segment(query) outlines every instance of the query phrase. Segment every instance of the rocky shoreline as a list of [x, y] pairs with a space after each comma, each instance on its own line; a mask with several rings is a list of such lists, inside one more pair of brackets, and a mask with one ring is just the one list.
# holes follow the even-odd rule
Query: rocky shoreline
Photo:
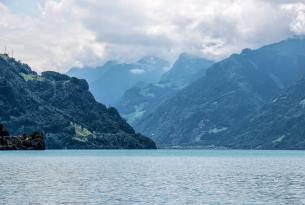
[[10, 136], [9, 132], [6, 130], [2, 124], [0, 124], [0, 150], [43, 150], [45, 149], [45, 145], [44, 138], [42, 134], [38, 132], [35, 132], [29, 135], [25, 134], [21, 136]]

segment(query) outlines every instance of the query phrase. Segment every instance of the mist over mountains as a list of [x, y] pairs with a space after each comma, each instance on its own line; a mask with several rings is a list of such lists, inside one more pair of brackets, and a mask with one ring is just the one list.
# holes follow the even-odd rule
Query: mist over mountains
[[66, 73], [71, 76], [87, 80], [90, 86], [90, 90], [94, 95], [97, 101], [101, 102], [107, 105], [115, 105], [119, 100], [126, 90], [132, 87], [137, 84], [142, 83], [150, 83], [157, 82], [168, 67], [170, 63], [160, 58], [152, 56], [147, 56], [142, 58], [135, 63], [122, 63], [115, 61], [108, 61], [103, 65], [99, 67], [95, 68], [72, 68]]
[[140, 121], [150, 114], [154, 112], [158, 107], [160, 105], [168, 99], [175, 95], [179, 90], [181, 90], [199, 78], [204, 76], [207, 70], [213, 63], [213, 61], [191, 55], [190, 54], [182, 53], [178, 58], [173, 65], [170, 70], [162, 75], [159, 82], [155, 83], [151, 83], [141, 84], [135, 86], [127, 90], [116, 106], [121, 114], [127, 119], [130, 124], [135, 125]]
[[[46, 134], [46, 147], [54, 148], [156, 148], [154, 141], [161, 147], [205, 148], [268, 149], [305, 149], [305, 141], [303, 124], [305, 113], [304, 106], [305, 42], [304, 37], [295, 37], [254, 50], [245, 49], [239, 54], [234, 54], [218, 63], [204, 58], [184, 53], [179, 56], [170, 69], [168, 61], [152, 56], [147, 56], [134, 63], [127, 64], [114, 61], [109, 61], [99, 68], [74, 68], [69, 71], [69, 75], [87, 79], [83, 80], [51, 71], [43, 72], [40, 76], [27, 65], [17, 61], [6, 54], [1, 54], [0, 59], [1, 73], [0, 84], [1, 122], [13, 133], [27, 133], [39, 130]], [[98, 103], [95, 99], [105, 104], [114, 106], [118, 109]]]
[[[302, 38], [294, 38], [266, 46], [256, 50], [245, 49], [239, 54], [235, 54], [224, 60], [215, 64], [207, 70], [207, 74], [191, 84], [160, 105], [155, 111], [134, 125], [137, 130], [153, 138], [159, 145], [170, 146], [191, 146], [214, 147], [223, 147], [269, 149], [289, 147], [291, 149], [296, 148], [300, 148], [304, 140], [304, 136], [290, 129], [289, 124], [281, 124], [285, 127], [280, 130], [286, 131], [282, 133], [278, 129], [274, 130], [277, 134], [270, 135], [266, 128], [268, 123], [277, 124], [281, 117], [285, 118], [284, 111], [282, 111], [283, 116], [272, 118], [279, 113], [268, 112], [267, 117], [270, 121], [266, 124], [253, 123], [253, 116], [258, 116], [267, 111], [260, 111], [263, 107], [268, 105], [275, 97], [280, 95], [304, 76], [305, 72], [305, 40]], [[296, 144], [288, 143], [283, 136], [287, 136], [289, 132], [289, 141], [292, 138], [301, 140], [300, 144]], [[294, 130], [304, 129], [300, 127]], [[254, 132], [258, 130], [261, 132]]]
[[[297, 96], [301, 91], [303, 83], [302, 79], [305, 73], [305, 41], [303, 37], [295, 37], [280, 42], [264, 46], [255, 50], [245, 49], [239, 54], [234, 54], [218, 63], [203, 58], [190, 55], [185, 53], [181, 54], [169, 70], [155, 77], [152, 83], [148, 80], [136, 83], [126, 89], [122, 90], [114, 105], [125, 119], [139, 132], [155, 140], [160, 147], [198, 147], [211, 148], [215, 147], [265, 149], [302, 149], [305, 145], [302, 125], [303, 111], [302, 95]], [[111, 81], [108, 85], [116, 84], [115, 77], [106, 77]], [[118, 79], [128, 75], [122, 71]], [[84, 72], [83, 77], [87, 78], [88, 72]], [[297, 117], [301, 120], [293, 124]], [[101, 89], [94, 92], [103, 93]], [[156, 68], [152, 70], [161, 70]]]
[[0, 0], [0, 205], [51, 204], [114, 204], [173, 205], [230, 204], [305, 205], [305, 0], [109, 0]]

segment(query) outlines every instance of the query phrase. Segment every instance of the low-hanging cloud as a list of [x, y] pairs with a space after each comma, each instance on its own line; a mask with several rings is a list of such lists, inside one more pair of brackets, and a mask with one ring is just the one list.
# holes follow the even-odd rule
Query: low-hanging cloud
[[0, 46], [7, 46], [14, 49], [16, 57], [30, 64], [38, 71], [49, 70], [64, 71], [70, 67], [88, 65], [94, 66], [100, 64], [109, 59], [115, 59], [127, 61], [131, 61], [146, 55], [155, 55], [173, 60], [180, 52], [187, 52], [214, 59], [221, 59], [246, 47], [256, 48], [265, 44], [285, 39], [295, 34], [300, 35], [305, 34], [305, 0], [288, 1], [274, 0], [174, 0], [80, 0], [39, 0], [40, 4], [38, 15], [25, 15], [12, 12], [7, 5], [0, 0]]
[[293, 19], [290, 24], [290, 28], [295, 34], [300, 35], [304, 35], [305, 33], [305, 4], [299, 3], [295, 3], [297, 4], [286, 4], [282, 5], [282, 9], [286, 11], [294, 18], [291, 19]]

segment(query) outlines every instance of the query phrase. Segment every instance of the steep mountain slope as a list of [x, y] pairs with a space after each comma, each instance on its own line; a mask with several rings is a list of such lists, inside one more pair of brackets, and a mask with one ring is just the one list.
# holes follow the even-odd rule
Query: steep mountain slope
[[[281, 92], [281, 90], [288, 87], [305, 74], [305, 40], [296, 38], [284, 41], [255, 50], [246, 49], [239, 55], [236, 54], [220, 62], [213, 65], [207, 72], [206, 76], [197, 81], [181, 91], [161, 105], [155, 112], [144, 118], [137, 124], [137, 130], [141, 131], [154, 139], [161, 145], [180, 145], [185, 146], [189, 145], [200, 146], [228, 146], [228, 141], [233, 140], [232, 134], [232, 130], [238, 129], [241, 125], [251, 114], [260, 109], [263, 105]], [[239, 147], [244, 146], [239, 143]]]
[[247, 121], [244, 124], [242, 128], [234, 132], [234, 143], [228, 143], [231, 148], [240, 147], [241, 144], [243, 148], [264, 149], [305, 149], [305, 127], [304, 129], [305, 121], [305, 79], [303, 79], [283, 92], [283, 94], [275, 98], [256, 113]]
[[30, 133], [36, 131], [42, 131], [46, 137], [46, 146], [49, 148], [155, 148], [154, 142], [140, 134], [136, 134], [132, 128], [123, 120], [114, 108], [109, 108], [97, 102], [88, 90], [88, 85], [86, 81], [73, 78], [54, 72], [45, 72], [40, 75], [34, 72], [26, 65], [16, 61], [6, 55], [0, 55], [0, 120], [11, 132], [14, 135], [22, 133]]
[[144, 82], [148, 83], [157, 82], [165, 71], [169, 64], [164, 60], [156, 57], [148, 56], [141, 59], [137, 62], [132, 64], [123, 63], [119, 63], [115, 61], [109, 61], [100, 67], [95, 68], [88, 68], [78, 69], [74, 68], [70, 70], [67, 74], [71, 76], [87, 80], [90, 86], [90, 90], [98, 101], [104, 103], [108, 105], [115, 105], [121, 97], [125, 91], [140, 82]]
[[204, 76], [206, 71], [214, 62], [210, 60], [203, 58], [184, 53], [182, 53], [178, 58], [172, 67], [168, 72], [163, 75], [159, 83], [160, 84], [167, 85], [168, 87], [180, 89], [185, 87], [199, 78]]
[[136, 125], [138, 121], [139, 121], [147, 115], [154, 112], [157, 107], [171, 97], [177, 92], [196, 80], [205, 75], [206, 70], [214, 63], [209, 60], [184, 53], [180, 55], [170, 70], [163, 75], [159, 83], [144, 84], [146, 83], [139, 84], [127, 90], [119, 102], [116, 106], [125, 119], [127, 119], [132, 125]]

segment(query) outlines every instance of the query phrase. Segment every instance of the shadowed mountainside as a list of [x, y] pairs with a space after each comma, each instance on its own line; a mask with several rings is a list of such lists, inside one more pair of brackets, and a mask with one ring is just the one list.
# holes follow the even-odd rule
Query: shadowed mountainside
[[44, 72], [40, 75], [32, 71], [29, 66], [16, 61], [4, 54], [0, 56], [0, 121], [15, 135], [19, 133], [30, 133], [37, 130], [42, 131], [45, 135], [47, 148], [56, 148], [60, 149], [65, 148], [71, 149], [86, 148], [92, 149], [105, 148], [109, 149], [126, 148], [156, 148], [155, 143], [148, 138], [136, 133], [120, 116], [115, 108], [108, 108], [102, 104], [96, 102], [89, 90], [88, 84], [85, 80], [81, 80], [54, 72]]
[[259, 149], [265, 148], [266, 149], [305, 149], [305, 130], [304, 126], [305, 122], [305, 79], [302, 79], [287, 89], [280, 95], [272, 99], [272, 101], [263, 106], [260, 110], [251, 116], [243, 125], [240, 130], [236, 130], [233, 134], [236, 138], [232, 142], [228, 142], [228, 146], [232, 148], [237, 148], [241, 144], [248, 149], [252, 148]]
[[[135, 125], [137, 130], [151, 137], [159, 144], [165, 146], [189, 146], [249, 148], [249, 143], [243, 139], [246, 134], [240, 134], [245, 123], [267, 103], [280, 94], [286, 89], [302, 78], [305, 73], [305, 40], [302, 38], [293, 38], [281, 42], [266, 46], [256, 50], [244, 49], [241, 54], [235, 54], [224, 60], [215, 64], [207, 71], [206, 75], [179, 92], [176, 95], [162, 103], [154, 112], [144, 118]], [[276, 146], [271, 145], [274, 140], [275, 136], [271, 135], [264, 134], [257, 135], [249, 135], [250, 141], [258, 148], [275, 148]], [[280, 148], [301, 148], [296, 144], [282, 144]], [[258, 130], [262, 128], [258, 126], [254, 129]], [[251, 125], [255, 128], [255, 123]]]
[[180, 90], [181, 90], [199, 78], [204, 76], [207, 70], [214, 62], [206, 59], [184, 53], [179, 56], [179, 57], [173, 65], [171, 69], [163, 75], [158, 83], [151, 83], [149, 84], [145, 83], [139, 84], [127, 90], [116, 106], [124, 118], [127, 119], [130, 124], [135, 126], [143, 119], [148, 115], [155, 112], [159, 105], [160, 105], [168, 99], [172, 97]]

